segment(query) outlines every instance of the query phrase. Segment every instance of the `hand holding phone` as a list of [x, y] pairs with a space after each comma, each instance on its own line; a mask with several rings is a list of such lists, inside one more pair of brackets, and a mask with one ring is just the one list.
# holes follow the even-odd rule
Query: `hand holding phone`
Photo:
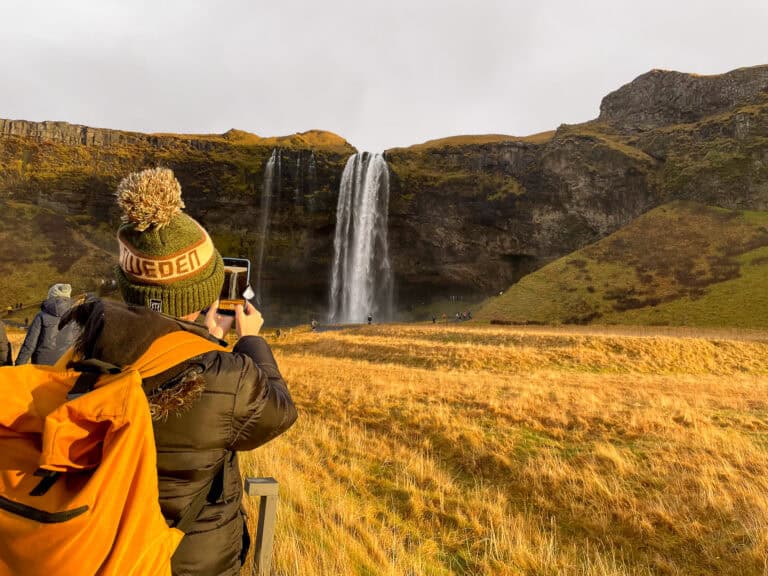
[[235, 319], [234, 316], [224, 315], [220, 314], [218, 309], [219, 303], [218, 298], [209, 308], [205, 314], [205, 324], [210, 334], [215, 337], [220, 339], [224, 339], [225, 335], [229, 332]]
[[236, 329], [238, 337], [258, 334], [264, 322], [262, 315], [250, 302], [246, 302], [245, 307], [238, 304], [235, 308]]

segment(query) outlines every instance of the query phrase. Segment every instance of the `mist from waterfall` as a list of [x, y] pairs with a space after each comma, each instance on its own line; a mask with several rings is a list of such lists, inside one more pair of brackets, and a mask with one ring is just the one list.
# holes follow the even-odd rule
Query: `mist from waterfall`
[[278, 149], [273, 149], [272, 153], [266, 164], [263, 177], [260, 210], [259, 237], [259, 245], [256, 262], [256, 284], [255, 282], [256, 301], [258, 306], [262, 306], [262, 276], [265, 251], [268, 237], [270, 220], [270, 214], [272, 198], [277, 188], [279, 192], [281, 169], [281, 151]]
[[336, 225], [331, 283], [329, 322], [353, 323], [364, 322], [370, 313], [376, 321], [390, 319], [392, 312], [393, 278], [389, 259], [387, 231], [389, 202], [389, 170], [382, 154], [356, 153], [348, 159], [342, 175], [336, 213]]

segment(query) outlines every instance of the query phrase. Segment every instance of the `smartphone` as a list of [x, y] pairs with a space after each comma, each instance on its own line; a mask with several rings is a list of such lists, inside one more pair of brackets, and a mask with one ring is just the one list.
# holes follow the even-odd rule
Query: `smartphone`
[[253, 291], [250, 286], [250, 279], [251, 265], [249, 259], [223, 257], [225, 275], [222, 290], [219, 296], [219, 302], [218, 313], [226, 315], [234, 316], [235, 312], [235, 306], [238, 304], [245, 306], [246, 300], [253, 297]]

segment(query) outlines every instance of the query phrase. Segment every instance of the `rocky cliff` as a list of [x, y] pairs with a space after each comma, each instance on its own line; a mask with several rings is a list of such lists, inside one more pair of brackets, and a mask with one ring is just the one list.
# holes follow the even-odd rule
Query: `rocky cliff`
[[[113, 194], [119, 180], [131, 171], [157, 165], [172, 167], [181, 183], [187, 210], [209, 228], [223, 255], [253, 257], [259, 242], [258, 221], [262, 194], [271, 192], [273, 208], [264, 277], [267, 293], [282, 296], [271, 300], [271, 310], [277, 315], [292, 307], [315, 308], [327, 298], [327, 277], [332, 251], [336, 196], [344, 161], [356, 150], [338, 136], [315, 130], [282, 138], [264, 138], [234, 130], [221, 135], [154, 135], [91, 128], [58, 122], [29, 122], [0, 120], [0, 203], [4, 204], [0, 231], [0, 273], [13, 280], [0, 287], [0, 302], [28, 302], [45, 292], [46, 284], [57, 278], [70, 279], [78, 290], [92, 290], [111, 275], [112, 257], [116, 247], [114, 237], [119, 217]], [[278, 181], [270, 192], [263, 189], [264, 164], [276, 148], [281, 151]], [[104, 252], [95, 262], [82, 258], [96, 248]]]
[[416, 149], [389, 150], [387, 156], [393, 176], [390, 216], [394, 264], [399, 279], [414, 278], [407, 287], [401, 282], [401, 288], [418, 300], [437, 291], [444, 296], [449, 296], [445, 289], [468, 296], [480, 289], [490, 293], [502, 289], [549, 260], [602, 237], [620, 227], [656, 203], [658, 194], [651, 180], [658, 161], [648, 155], [599, 136], [563, 130], [536, 138], [494, 142], [427, 145]]
[[395, 268], [402, 287], [411, 299], [424, 299], [428, 294], [469, 293], [478, 289], [498, 292], [528, 272], [614, 232], [654, 206], [679, 198], [727, 208], [768, 210], [768, 65], [707, 77], [654, 70], [605, 97], [599, 119], [579, 125], [561, 125], [555, 132], [526, 138], [495, 136], [449, 138], [386, 153], [393, 176], [390, 222], [392, 226]]
[[746, 105], [765, 103], [768, 83], [768, 65], [735, 70], [721, 75], [705, 76], [662, 70], [652, 70], [605, 97], [601, 103], [599, 121], [612, 125], [625, 132], [643, 131], [671, 125], [697, 122], [703, 118]]
[[[498, 292], [536, 268], [608, 235], [655, 206], [679, 198], [729, 208], [768, 210], [768, 65], [707, 77], [653, 70], [605, 97], [597, 120], [525, 138], [496, 135], [455, 137], [385, 152], [391, 173], [390, 246], [400, 306], [458, 295], [470, 296]], [[341, 138], [318, 130], [282, 138], [265, 138], [234, 130], [221, 135], [153, 135], [98, 129], [55, 122], [36, 123], [0, 120], [0, 200], [6, 209], [0, 227], [0, 272], [17, 278], [0, 292], [0, 301], [15, 301], [34, 290], [26, 270], [36, 270], [32, 277], [46, 280], [70, 270], [51, 255], [66, 244], [70, 263], [93, 246], [112, 252], [117, 218], [112, 193], [119, 179], [130, 171], [160, 163], [175, 169], [180, 179], [189, 211], [209, 227], [224, 254], [251, 257], [258, 244], [257, 224], [265, 163], [275, 148], [282, 150], [265, 271], [267, 290], [275, 314], [286, 315], [289, 308], [320, 314], [326, 305], [339, 179], [347, 157], [356, 150]], [[78, 275], [85, 279], [109, 275], [106, 256], [96, 265], [77, 264]], [[62, 222], [60, 236], [50, 223]]]

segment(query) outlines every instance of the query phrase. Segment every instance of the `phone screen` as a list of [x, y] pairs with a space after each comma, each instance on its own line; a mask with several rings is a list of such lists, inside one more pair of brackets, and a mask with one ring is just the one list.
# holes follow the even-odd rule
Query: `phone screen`
[[247, 295], [250, 291], [250, 261], [246, 259], [223, 257], [225, 274], [224, 283], [219, 298], [219, 305], [218, 309], [220, 313], [229, 314], [234, 315], [235, 306], [238, 304], [245, 306]]

